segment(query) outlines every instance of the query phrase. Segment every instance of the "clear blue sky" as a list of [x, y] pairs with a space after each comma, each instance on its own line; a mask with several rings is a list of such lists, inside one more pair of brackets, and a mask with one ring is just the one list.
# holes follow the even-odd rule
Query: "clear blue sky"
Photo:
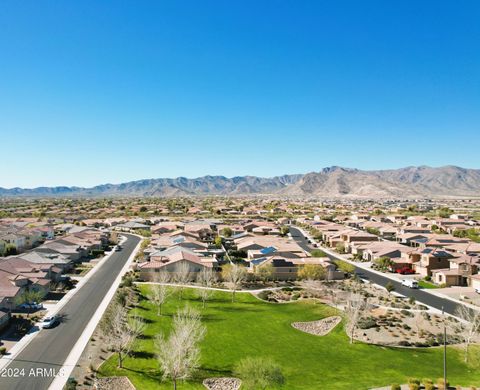
[[369, 169], [393, 168], [411, 165], [457, 165], [480, 169], [480, 1], [407, 1], [296, 1], [275, 0], [209, 1], [8, 1], [0, 2], [0, 187], [54, 185], [90, 185], [158, 177], [195, 177], [209, 174], [270, 176], [287, 173], [304, 173], [332, 165]]

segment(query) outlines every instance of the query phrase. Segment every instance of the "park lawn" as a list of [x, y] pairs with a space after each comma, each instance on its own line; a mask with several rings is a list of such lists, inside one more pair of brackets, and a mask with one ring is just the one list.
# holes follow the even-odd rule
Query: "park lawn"
[[[237, 293], [237, 302], [231, 303], [230, 294], [217, 291], [204, 311], [201, 307], [201, 302], [196, 298], [194, 289], [186, 289], [183, 302], [174, 295], [164, 307], [164, 316], [158, 318], [155, 307], [143, 299], [137, 311], [148, 323], [144, 338], [136, 343], [133, 356], [124, 361], [124, 369], [117, 369], [117, 356], [113, 356], [100, 367], [100, 376], [127, 375], [138, 389], [171, 389], [171, 384], [162, 382], [157, 362], [154, 356], [153, 339], [156, 334], [169, 331], [172, 315], [179, 306], [190, 304], [203, 312], [203, 320], [207, 328], [207, 334], [201, 345], [202, 352], [201, 367], [192, 381], [180, 384], [179, 389], [204, 389], [200, 382], [205, 378], [215, 376], [231, 376], [233, 367], [239, 359], [249, 356], [269, 356], [279, 364], [286, 379], [283, 389], [364, 389], [396, 383], [406, 383], [408, 378], [412, 377], [436, 379], [442, 375], [442, 348], [418, 349], [389, 348], [357, 343], [350, 345], [342, 325], [337, 326], [329, 335], [321, 337], [310, 335], [294, 329], [290, 324], [295, 321], [312, 321], [335, 314], [335, 310], [329, 306], [306, 301], [284, 304], [265, 303], [246, 293]], [[448, 348], [448, 378], [452, 384], [480, 385], [480, 372], [465, 365], [461, 360], [460, 351], [455, 348]], [[144, 285], [140, 289], [144, 297], [148, 292], [148, 287]]]

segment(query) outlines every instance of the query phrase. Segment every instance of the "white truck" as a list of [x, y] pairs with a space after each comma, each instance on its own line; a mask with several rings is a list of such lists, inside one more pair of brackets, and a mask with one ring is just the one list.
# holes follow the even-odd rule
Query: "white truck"
[[413, 289], [417, 289], [418, 287], [418, 281], [417, 281], [413, 279], [403, 279], [401, 282], [402, 285], [409, 288]]

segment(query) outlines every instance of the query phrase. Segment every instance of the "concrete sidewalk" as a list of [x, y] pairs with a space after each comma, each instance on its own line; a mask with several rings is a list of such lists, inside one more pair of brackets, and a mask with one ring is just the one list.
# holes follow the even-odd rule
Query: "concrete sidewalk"
[[122, 278], [131, 266], [136, 254], [139, 250], [143, 240], [143, 236], [135, 248], [130, 255], [129, 258], [113, 283], [92, 317], [82, 334], [78, 339], [64, 363], [62, 367], [64, 375], [56, 377], [50, 386], [48, 390], [62, 390], [65, 385], [88, 342], [93, 334], [104, 313], [114, 296], [121, 282]]
[[[103, 257], [93, 269], [78, 282], [76, 286], [65, 294], [58, 303], [54, 304], [49, 303], [44, 305], [46, 311], [43, 318], [46, 317], [52, 316], [59, 312], [72, 298], [80, 289], [97, 271], [110, 257], [115, 252], [111, 251]], [[26, 348], [31, 341], [39, 334], [40, 328], [40, 322], [35, 323], [29, 331], [29, 332], [10, 349], [7, 355], [2, 356], [0, 359], [0, 370], [6, 368], [11, 361], [15, 360], [16, 356]]]

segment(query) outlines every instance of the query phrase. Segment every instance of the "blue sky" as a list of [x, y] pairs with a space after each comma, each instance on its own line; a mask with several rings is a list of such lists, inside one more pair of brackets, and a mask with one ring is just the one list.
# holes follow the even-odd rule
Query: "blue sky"
[[0, 167], [0, 187], [54, 185], [90, 185], [158, 177], [195, 177], [208, 174], [272, 176], [287, 173], [303, 173], [334, 165], [368, 169], [394, 168], [411, 165], [457, 165], [480, 169], [480, 3], [476, 1], [287, 1], [283, 0], [201, 1], [11, 1], [0, 2]]

